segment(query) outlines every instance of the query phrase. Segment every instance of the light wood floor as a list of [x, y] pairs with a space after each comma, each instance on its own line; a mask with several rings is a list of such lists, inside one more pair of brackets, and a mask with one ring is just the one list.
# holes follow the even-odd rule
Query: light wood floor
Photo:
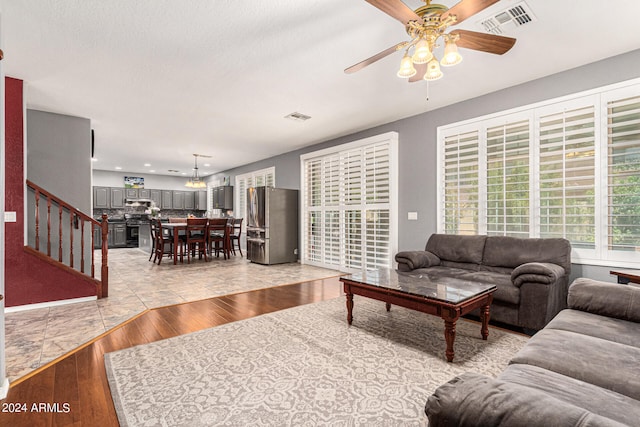
[[7, 398], [0, 402], [0, 426], [119, 426], [106, 376], [103, 357], [105, 353], [155, 341], [291, 307], [338, 297], [342, 292], [338, 277], [270, 288], [147, 310], [136, 317], [79, 348], [11, 384]]

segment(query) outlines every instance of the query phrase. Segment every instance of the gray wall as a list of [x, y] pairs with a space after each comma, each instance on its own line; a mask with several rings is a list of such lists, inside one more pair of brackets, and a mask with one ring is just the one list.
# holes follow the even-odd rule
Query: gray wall
[[[427, 237], [437, 229], [436, 219], [437, 199], [436, 180], [437, 176], [436, 127], [583, 91], [631, 79], [640, 77], [640, 49], [631, 52], [482, 96], [429, 112], [298, 150], [226, 171], [210, 178], [214, 179], [230, 175], [232, 184], [236, 175], [274, 166], [276, 170], [276, 185], [280, 187], [300, 189], [300, 155], [305, 153], [391, 131], [399, 132], [399, 159], [400, 165], [399, 188], [399, 249], [423, 248]], [[601, 280], [612, 280], [608, 268], [591, 266], [575, 266], [573, 276], [584, 275]], [[418, 221], [407, 221], [408, 211], [418, 211]]]
[[129, 176], [144, 177], [144, 187], [148, 189], [185, 190], [190, 190], [185, 185], [190, 176], [182, 176], [178, 177], [162, 175], [140, 173], [115, 171], [97, 170], [93, 170], [93, 186], [124, 187], [124, 177]]
[[27, 109], [27, 178], [88, 215], [91, 211], [91, 125], [89, 119]]

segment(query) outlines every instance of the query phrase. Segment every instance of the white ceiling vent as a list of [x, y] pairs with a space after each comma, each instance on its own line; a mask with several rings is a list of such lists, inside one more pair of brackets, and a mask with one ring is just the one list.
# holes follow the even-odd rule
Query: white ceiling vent
[[499, 35], [510, 32], [511, 30], [529, 23], [535, 21], [536, 19], [528, 5], [523, 1], [501, 11], [490, 17], [480, 22], [480, 24], [484, 30], [490, 33]]
[[298, 112], [294, 112], [284, 117], [287, 119], [293, 120], [296, 121], [305, 121], [311, 118], [310, 116]]

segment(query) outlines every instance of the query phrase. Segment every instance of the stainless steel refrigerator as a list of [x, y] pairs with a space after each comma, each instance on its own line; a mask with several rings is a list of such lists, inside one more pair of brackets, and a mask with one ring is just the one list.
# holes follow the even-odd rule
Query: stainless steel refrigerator
[[274, 264], [292, 262], [296, 262], [298, 257], [298, 190], [285, 189], [270, 187], [252, 187], [247, 189], [247, 257], [250, 261], [261, 264]]

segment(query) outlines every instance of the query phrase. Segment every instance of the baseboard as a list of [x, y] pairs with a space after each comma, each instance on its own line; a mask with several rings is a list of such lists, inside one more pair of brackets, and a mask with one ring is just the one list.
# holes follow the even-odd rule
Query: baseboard
[[5, 380], [1, 387], [0, 388], [0, 400], [2, 400], [6, 398], [8, 394], [9, 386], [9, 382], [8, 378], [5, 378]]
[[85, 297], [62, 300], [39, 303], [17, 306], [9, 307], [5, 307], [4, 312], [6, 313], [10, 313], [23, 311], [44, 308], [48, 308], [52, 307], [65, 305], [86, 302], [93, 301], [97, 300], [97, 296], [88, 296], [90, 297]]

